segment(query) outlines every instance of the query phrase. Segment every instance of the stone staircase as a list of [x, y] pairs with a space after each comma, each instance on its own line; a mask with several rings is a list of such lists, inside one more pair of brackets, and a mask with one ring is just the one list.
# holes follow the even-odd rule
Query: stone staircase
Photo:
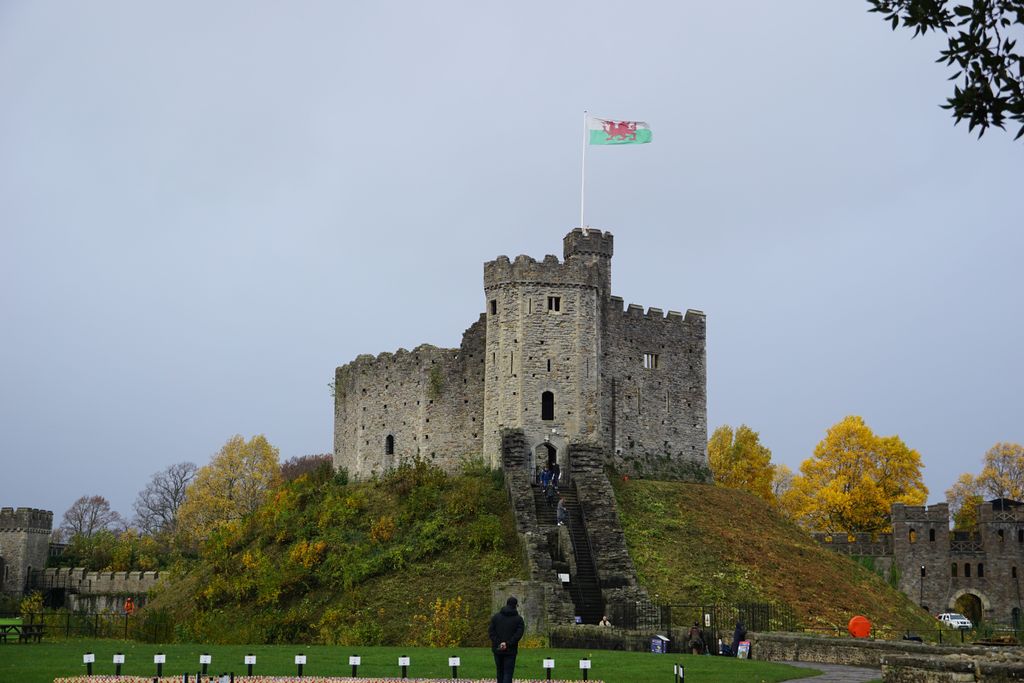
[[[575, 572], [570, 575], [569, 592], [575, 607], [575, 614], [580, 617], [583, 624], [597, 624], [603, 615], [604, 603], [593, 555], [587, 535], [585, 523], [576, 492], [573, 488], [563, 486], [558, 493], [564, 498], [569, 520], [566, 526], [571, 542], [575, 563]], [[532, 484], [537, 523], [539, 527], [556, 525], [556, 509], [549, 505], [543, 490], [538, 484]]]

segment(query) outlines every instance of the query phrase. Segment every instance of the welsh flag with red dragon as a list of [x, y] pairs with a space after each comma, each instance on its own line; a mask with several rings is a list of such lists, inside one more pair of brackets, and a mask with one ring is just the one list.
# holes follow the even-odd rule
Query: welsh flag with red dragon
[[588, 143], [594, 145], [643, 144], [651, 142], [652, 132], [646, 122], [605, 120], [587, 115]]

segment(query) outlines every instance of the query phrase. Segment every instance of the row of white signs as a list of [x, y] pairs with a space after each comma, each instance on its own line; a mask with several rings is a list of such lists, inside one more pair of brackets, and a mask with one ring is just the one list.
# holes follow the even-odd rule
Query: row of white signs
[[[361, 656], [350, 656], [348, 662], [350, 666], [361, 666]], [[166, 654], [154, 654], [153, 663], [162, 664], [166, 663]], [[398, 657], [398, 666], [403, 667], [410, 666], [411, 657]], [[253, 666], [256, 662], [256, 655], [245, 655], [243, 664]], [[95, 654], [86, 652], [83, 656], [83, 663], [95, 663]], [[456, 667], [461, 665], [461, 657], [449, 657], [448, 666]], [[125, 660], [125, 654], [113, 654], [113, 664], [123, 664]], [[210, 664], [212, 660], [212, 655], [204, 654], [199, 657], [199, 664]], [[543, 659], [543, 668], [552, 670], [555, 666], [554, 659]], [[579, 661], [579, 669], [591, 669], [591, 660], [584, 659]], [[295, 664], [307, 664], [307, 659], [306, 655], [295, 655]]]

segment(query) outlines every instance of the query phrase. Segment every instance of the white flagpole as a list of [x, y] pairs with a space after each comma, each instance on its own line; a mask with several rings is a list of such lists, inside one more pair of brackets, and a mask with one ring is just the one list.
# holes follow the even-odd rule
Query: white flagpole
[[583, 120], [583, 148], [582, 161], [581, 184], [581, 190], [580, 227], [586, 230], [586, 225], [584, 221], [585, 178], [586, 152], [588, 144], [588, 135], [587, 122], [588, 114], [585, 109]]

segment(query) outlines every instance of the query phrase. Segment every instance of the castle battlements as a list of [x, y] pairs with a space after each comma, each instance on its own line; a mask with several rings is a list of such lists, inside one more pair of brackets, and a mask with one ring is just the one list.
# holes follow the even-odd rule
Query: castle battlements
[[0, 508], [0, 531], [29, 531], [51, 533], [53, 513], [49, 511], [34, 508], [20, 507], [16, 509], [9, 507]]
[[935, 523], [949, 526], [949, 509], [947, 503], [937, 503], [930, 506], [909, 506], [902, 504], [893, 504], [892, 509], [892, 517], [894, 525], [899, 522], [914, 523]]
[[706, 476], [706, 386], [704, 313], [628, 305], [611, 294], [611, 262], [615, 240], [609, 231], [575, 228], [563, 237], [564, 258], [502, 255], [483, 264], [485, 312], [465, 331], [459, 350], [422, 346], [414, 350], [360, 357], [337, 369], [335, 381], [335, 463], [359, 479], [375, 475], [416, 457], [425, 457], [445, 468], [456, 469], [464, 458], [481, 455], [494, 466], [500, 465], [502, 429], [521, 428], [533, 454], [528, 467], [534, 474], [542, 462], [559, 462], [567, 473], [569, 443], [599, 443], [611, 465], [627, 474], [703, 480]]
[[591, 229], [575, 228], [566, 235], [563, 240], [564, 257], [568, 259], [575, 255], [590, 255], [610, 258], [613, 256], [614, 238], [610, 231], [602, 231], [598, 229]]
[[526, 284], [571, 286], [600, 287], [601, 283], [600, 274], [589, 263], [576, 259], [568, 259], [561, 263], [556, 256], [547, 255], [542, 262], [527, 255], [518, 255], [513, 262], [506, 256], [502, 255], [495, 260], [484, 263], [484, 281], [485, 289], [509, 284]]

